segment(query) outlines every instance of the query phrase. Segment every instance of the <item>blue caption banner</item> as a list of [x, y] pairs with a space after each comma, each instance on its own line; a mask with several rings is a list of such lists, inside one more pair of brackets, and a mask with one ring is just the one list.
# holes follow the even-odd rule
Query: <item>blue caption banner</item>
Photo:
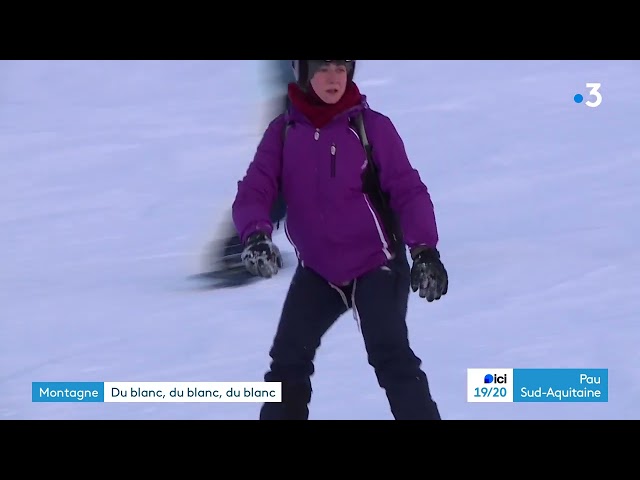
[[74, 403], [104, 402], [104, 382], [32, 382], [32, 402], [49, 403], [57, 403], [61, 402]]
[[513, 402], [529, 402], [533, 403], [552, 402], [564, 403], [571, 402], [608, 402], [608, 369], [513, 369]]
[[274, 403], [281, 402], [282, 392], [280, 382], [32, 382], [32, 402], [44, 403], [205, 403], [270, 402]]

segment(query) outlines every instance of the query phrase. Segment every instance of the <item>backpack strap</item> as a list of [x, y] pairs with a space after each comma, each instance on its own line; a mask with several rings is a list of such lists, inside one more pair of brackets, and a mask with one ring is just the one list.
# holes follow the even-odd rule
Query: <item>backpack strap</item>
[[390, 237], [393, 244], [394, 249], [400, 245], [401, 241], [401, 235], [399, 225], [396, 217], [390, 205], [389, 195], [383, 189], [380, 180], [378, 167], [373, 158], [373, 147], [369, 142], [364, 123], [363, 113], [361, 112], [350, 121], [356, 130], [363, 146], [367, 157], [367, 166], [363, 176], [363, 192], [368, 195], [374, 207], [380, 216], [385, 230]]
[[283, 131], [283, 145], [286, 140], [288, 132], [291, 127], [293, 122], [292, 121], [288, 121], [287, 123], [286, 121]]
[[[282, 219], [286, 216], [287, 208], [283, 195], [281, 182], [280, 180], [278, 187], [278, 196], [275, 203], [272, 207], [272, 216], [276, 216], [278, 219], [275, 226], [276, 230], [280, 230], [280, 223]], [[289, 120], [290, 121], [286, 121], [284, 127], [282, 131], [282, 135], [283, 147], [286, 140], [287, 136], [289, 130], [293, 124], [293, 121]], [[281, 157], [281, 161], [283, 161], [282, 156]], [[281, 168], [282, 170], [282, 163]]]

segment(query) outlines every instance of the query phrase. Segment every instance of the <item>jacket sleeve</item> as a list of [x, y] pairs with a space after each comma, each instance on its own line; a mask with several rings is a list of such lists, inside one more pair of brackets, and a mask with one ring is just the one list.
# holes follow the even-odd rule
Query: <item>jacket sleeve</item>
[[404, 236], [404, 241], [410, 249], [419, 246], [436, 247], [439, 239], [433, 203], [430, 194], [419, 173], [410, 163], [403, 141], [391, 120], [387, 116], [379, 115], [376, 129], [371, 139], [374, 160], [378, 166], [382, 189], [389, 194], [391, 207], [397, 216]]
[[243, 179], [238, 182], [237, 193], [232, 208], [232, 215], [234, 224], [243, 243], [252, 234], [259, 230], [271, 236], [273, 228], [270, 216], [271, 209], [278, 196], [281, 172], [284, 122], [284, 118], [281, 114], [269, 124], [258, 146], [253, 160], [249, 166]]

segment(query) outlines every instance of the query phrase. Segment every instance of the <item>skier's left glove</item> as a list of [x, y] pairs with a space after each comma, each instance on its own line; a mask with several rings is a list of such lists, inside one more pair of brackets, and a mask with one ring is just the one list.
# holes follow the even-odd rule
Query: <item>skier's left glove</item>
[[448, 275], [446, 270], [440, 259], [440, 254], [436, 248], [418, 247], [411, 250], [411, 255], [413, 260], [413, 264], [411, 270], [411, 287], [414, 292], [419, 291], [419, 296], [430, 302], [438, 300], [448, 292]]
[[248, 238], [241, 256], [242, 261], [246, 268], [252, 275], [269, 278], [277, 274], [283, 265], [281, 253], [276, 245], [271, 240], [269, 236], [261, 232], [257, 232]]

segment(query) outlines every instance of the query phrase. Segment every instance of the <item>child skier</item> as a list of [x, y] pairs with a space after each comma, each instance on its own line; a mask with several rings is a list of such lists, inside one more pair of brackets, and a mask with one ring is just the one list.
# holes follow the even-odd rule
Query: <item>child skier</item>
[[[310, 379], [314, 372], [314, 358], [323, 336], [339, 317], [351, 308], [360, 325], [369, 361], [386, 396], [395, 419], [437, 420], [441, 418], [419, 359], [410, 347], [406, 321], [407, 306], [410, 289], [430, 302], [441, 298], [448, 291], [448, 277], [437, 249], [438, 235], [431, 197], [417, 172], [410, 164], [401, 138], [389, 118], [369, 108], [354, 81], [356, 60], [297, 60], [293, 62], [296, 81], [288, 86], [290, 109], [278, 117], [267, 128], [244, 178], [240, 181], [232, 212], [235, 225], [244, 246], [242, 261], [251, 273], [265, 277], [276, 275], [281, 265], [280, 251], [271, 241], [273, 226], [269, 212], [281, 192], [287, 207], [286, 233], [300, 260], [286, 297], [270, 354], [272, 361], [264, 381], [282, 383], [282, 403], [264, 403], [259, 419], [308, 419], [312, 388]], [[379, 187], [389, 198], [387, 211], [371, 187], [367, 152], [353, 121], [361, 116], [378, 172]], [[406, 246], [411, 250], [412, 268], [407, 261]]]

